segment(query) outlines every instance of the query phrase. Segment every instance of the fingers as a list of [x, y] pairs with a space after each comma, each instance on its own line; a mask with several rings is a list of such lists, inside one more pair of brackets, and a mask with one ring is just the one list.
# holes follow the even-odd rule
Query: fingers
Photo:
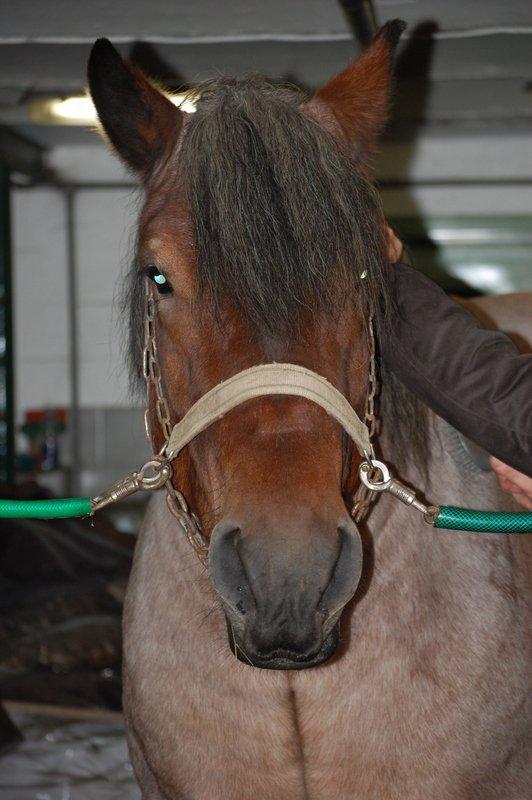
[[527, 476], [504, 463], [494, 457], [490, 457], [490, 463], [497, 476], [499, 484], [502, 490], [509, 493], [521, 506], [527, 510], [532, 510], [532, 478]]
[[490, 463], [493, 470], [499, 474], [505, 475], [509, 475], [510, 473], [515, 471], [514, 469], [497, 458], [493, 456], [490, 456]]
[[390, 263], [396, 263], [401, 258], [403, 251], [403, 244], [391, 228], [387, 226], [385, 232], [387, 244], [387, 255]]
[[497, 474], [509, 480], [515, 484], [526, 494], [532, 494], [532, 478], [529, 477], [497, 459], [491, 456], [490, 462], [493, 469]]

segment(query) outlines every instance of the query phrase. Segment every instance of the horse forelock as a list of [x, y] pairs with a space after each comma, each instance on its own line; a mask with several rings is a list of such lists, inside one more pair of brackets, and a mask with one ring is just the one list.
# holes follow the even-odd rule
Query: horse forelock
[[299, 109], [302, 97], [297, 90], [276, 86], [259, 77], [240, 80], [223, 79], [200, 86], [196, 113], [188, 120], [179, 152], [180, 179], [189, 204], [195, 235], [200, 288], [210, 293], [217, 308], [227, 299], [260, 329], [278, 332], [290, 329], [299, 312], [318, 309], [338, 310], [339, 300], [348, 297], [366, 313], [376, 301], [377, 293], [383, 289], [382, 271], [383, 261], [382, 220], [378, 198], [371, 184], [357, 173], [356, 166], [331, 136]]

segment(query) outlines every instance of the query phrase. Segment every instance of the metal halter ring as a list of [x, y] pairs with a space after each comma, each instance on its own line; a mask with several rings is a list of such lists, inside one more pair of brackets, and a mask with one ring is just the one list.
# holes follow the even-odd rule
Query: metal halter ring
[[[369, 453], [364, 453], [365, 459], [360, 465], [359, 472], [361, 481], [367, 488], [373, 492], [387, 492], [406, 505], [416, 509], [423, 514], [425, 521], [430, 524], [433, 524], [439, 510], [436, 507], [428, 506], [416, 497], [416, 492], [408, 486], [392, 476], [391, 476], [388, 468], [385, 463], [370, 457]], [[379, 481], [373, 480], [369, 477], [372, 470], [378, 470], [382, 475], [382, 480]]]
[[170, 463], [163, 459], [155, 458], [145, 463], [141, 469], [118, 480], [104, 492], [92, 500], [93, 511], [99, 510], [117, 501], [122, 500], [139, 491], [149, 491], [159, 489], [170, 481], [172, 474], [172, 468]]
[[169, 462], [161, 459], [152, 459], [144, 464], [138, 473], [137, 477], [140, 490], [147, 491], [158, 489], [165, 485], [172, 476], [173, 471]]
[[[385, 491], [389, 488], [391, 477], [388, 467], [385, 463], [376, 459], [372, 459], [369, 454], [365, 454], [365, 459], [360, 465], [359, 472], [361, 480], [366, 487], [372, 491]], [[369, 476], [372, 470], [378, 470], [382, 475], [382, 480], [380, 481], [371, 480]]]

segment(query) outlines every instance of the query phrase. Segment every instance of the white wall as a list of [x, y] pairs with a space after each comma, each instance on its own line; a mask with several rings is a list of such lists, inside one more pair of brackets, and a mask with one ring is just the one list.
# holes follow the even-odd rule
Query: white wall
[[[50, 188], [14, 189], [12, 203], [13, 229], [15, 364], [17, 416], [19, 420], [27, 408], [49, 405], [68, 405], [70, 399], [67, 252], [65, 195], [61, 190]], [[128, 188], [76, 190], [74, 201], [74, 217], [76, 233], [76, 280], [77, 286], [79, 407], [131, 406], [123, 358], [121, 334], [116, 301], [122, 278], [133, 253], [133, 236], [138, 204], [137, 193]]]
[[70, 389], [68, 375], [68, 343], [65, 203], [62, 194], [55, 189], [37, 188], [30, 190], [14, 190], [12, 197], [13, 242], [14, 344], [16, 406], [18, 410], [47, 405], [68, 405]]
[[[476, 135], [467, 136], [425, 136], [413, 143], [392, 143], [383, 148], [377, 163], [377, 177], [383, 181], [398, 181], [407, 180], [412, 184], [407, 188], [385, 188], [382, 193], [386, 214], [397, 216], [417, 214], [429, 216], [466, 214], [477, 215], [532, 214], [532, 137], [521, 135]], [[505, 185], [504, 181], [514, 181], [513, 185]]]
[[134, 250], [134, 231], [137, 214], [138, 197], [132, 190], [113, 189], [97, 190], [77, 191], [75, 202], [77, 285], [79, 346], [79, 407], [129, 405], [127, 375], [124, 366], [122, 333], [119, 316], [118, 299], [124, 274], [129, 269]]
[[419, 138], [414, 143], [404, 142], [387, 143], [379, 157], [377, 167], [379, 177], [390, 179], [408, 178], [411, 182], [460, 179], [462, 181], [481, 178], [490, 179], [532, 178], [532, 137], [528, 135], [473, 135], [465, 136], [449, 135], [443, 136], [434, 134]]
[[385, 211], [388, 216], [493, 215], [532, 215], [532, 181], [529, 185], [515, 186], [507, 186], [499, 184], [470, 186], [436, 186], [432, 185], [414, 186], [407, 190], [400, 188], [385, 188], [381, 193]]

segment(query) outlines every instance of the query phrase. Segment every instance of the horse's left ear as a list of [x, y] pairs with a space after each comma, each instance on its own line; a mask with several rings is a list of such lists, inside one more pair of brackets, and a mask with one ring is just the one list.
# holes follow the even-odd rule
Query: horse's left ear
[[123, 61], [120, 55], [107, 39], [96, 40], [91, 52], [88, 65], [88, 76], [90, 91], [100, 122], [112, 145], [124, 162], [143, 178], [147, 178], [159, 159], [163, 156], [167, 148], [175, 142], [182, 124], [183, 114], [153, 85], [135, 68]]
[[377, 139], [387, 121], [390, 89], [394, 52], [399, 39], [407, 24], [401, 20], [397, 19], [386, 23], [377, 34], [372, 43], [364, 53], [342, 72], [334, 78], [315, 94], [313, 98], [302, 106], [302, 110], [342, 140], [343, 145], [355, 149], [364, 163], [375, 150]]

